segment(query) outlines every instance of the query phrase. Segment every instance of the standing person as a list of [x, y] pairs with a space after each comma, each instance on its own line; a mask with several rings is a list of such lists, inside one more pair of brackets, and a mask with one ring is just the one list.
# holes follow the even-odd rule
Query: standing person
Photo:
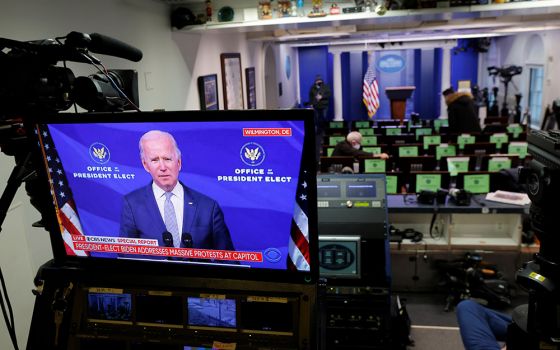
[[120, 227], [120, 237], [157, 239], [161, 247], [166, 245], [164, 233], [168, 232], [172, 234], [174, 247], [185, 247], [185, 234], [192, 241], [188, 243], [194, 248], [229, 250], [234, 250], [229, 230], [225, 223], [223, 213], [217, 202], [209, 197], [190, 188], [178, 181], [179, 172], [182, 164], [181, 153], [173, 136], [169, 133], [157, 130], [153, 130], [144, 134], [139, 141], [140, 157], [144, 168], [152, 177], [152, 182], [126, 195], [123, 200]]
[[481, 130], [476, 108], [473, 97], [470, 93], [460, 92], [455, 92], [451, 87], [442, 92], [447, 106], [449, 127], [448, 128], [448, 133], [452, 133], [456, 134], [474, 132], [480, 132]]
[[329, 120], [327, 115], [331, 93], [330, 87], [323, 81], [321, 75], [317, 75], [309, 93], [309, 102], [313, 108], [314, 112], [316, 139], [316, 160], [319, 161], [323, 143], [323, 139], [325, 135], [325, 130]]

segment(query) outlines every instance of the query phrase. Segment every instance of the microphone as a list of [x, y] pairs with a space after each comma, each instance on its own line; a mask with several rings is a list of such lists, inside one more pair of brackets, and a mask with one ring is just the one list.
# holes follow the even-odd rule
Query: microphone
[[189, 233], [185, 233], [187, 232], [183, 233], [182, 234], [181, 239], [182, 245], [186, 248], [192, 248], [193, 246], [193, 242], [192, 235]]
[[121, 41], [101, 34], [96, 33], [92, 33], [88, 36], [92, 39], [88, 44], [88, 47], [91, 52], [113, 56], [126, 59], [135, 62], [137, 62], [141, 60], [144, 54], [138, 49], [132, 46]]
[[173, 242], [173, 238], [171, 233], [167, 231], [164, 231], [162, 234], [163, 239], [165, 247], [174, 247]]

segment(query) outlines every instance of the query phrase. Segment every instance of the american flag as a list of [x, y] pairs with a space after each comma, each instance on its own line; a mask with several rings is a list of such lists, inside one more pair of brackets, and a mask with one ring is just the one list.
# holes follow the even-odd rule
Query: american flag
[[367, 109], [368, 114], [369, 118], [373, 117], [377, 111], [379, 107], [379, 90], [377, 81], [374, 70], [370, 65], [367, 70], [363, 82], [363, 101]]
[[308, 205], [307, 190], [308, 184], [306, 180], [307, 175], [307, 171], [303, 170], [300, 170], [300, 175], [298, 179], [299, 183], [296, 192], [296, 201], [291, 226], [291, 232], [288, 249], [288, 257], [287, 261], [288, 269], [293, 270], [310, 271], [310, 260], [308, 222], [308, 215], [307, 217]]
[[83, 235], [83, 231], [73, 198], [60, 160], [51, 136], [47, 130], [46, 126], [41, 126], [35, 130], [39, 140], [39, 145], [42, 149], [44, 161], [47, 168], [47, 175], [50, 183], [51, 195], [53, 196], [54, 204], [67, 255], [72, 256], [86, 256], [89, 254], [82, 250], [75, 249], [72, 240], [72, 235]]

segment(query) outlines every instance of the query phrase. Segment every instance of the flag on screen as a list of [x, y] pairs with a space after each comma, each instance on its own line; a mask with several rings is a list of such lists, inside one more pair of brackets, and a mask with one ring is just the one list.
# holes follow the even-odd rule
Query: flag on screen
[[374, 70], [371, 66], [369, 66], [364, 77], [363, 84], [363, 101], [367, 109], [368, 114], [369, 118], [373, 118], [379, 108], [379, 90], [377, 81]]
[[[72, 235], [83, 235], [83, 231], [72, 195], [62, 165], [50, 134], [46, 131], [46, 127], [42, 127], [39, 136], [40, 143], [43, 146], [44, 158], [48, 171], [47, 175], [49, 179], [51, 191], [56, 209], [58, 222], [61, 230], [66, 252], [70, 256], [86, 256], [89, 254], [82, 250], [75, 249], [72, 239]], [[35, 133], [40, 132], [36, 128]]]
[[307, 189], [308, 185], [306, 180], [307, 172], [304, 170], [300, 170], [300, 175], [298, 178], [299, 183], [296, 192], [296, 201], [291, 226], [291, 233], [288, 248], [288, 252], [287, 265], [290, 270], [310, 271], [310, 262], [308, 222]]

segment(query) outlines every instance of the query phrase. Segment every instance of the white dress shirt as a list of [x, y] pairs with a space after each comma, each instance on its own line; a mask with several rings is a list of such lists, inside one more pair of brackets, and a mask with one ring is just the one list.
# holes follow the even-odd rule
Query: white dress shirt
[[[179, 233], [180, 236], [183, 232], [183, 228], [184, 202], [184, 190], [182, 185], [178, 182], [172, 191], [171, 201], [174, 207]], [[163, 221], [165, 221], [164, 212], [165, 195], [165, 191], [156, 185], [155, 182], [152, 182], [152, 187], [154, 195], [155, 196], [159, 211]]]

